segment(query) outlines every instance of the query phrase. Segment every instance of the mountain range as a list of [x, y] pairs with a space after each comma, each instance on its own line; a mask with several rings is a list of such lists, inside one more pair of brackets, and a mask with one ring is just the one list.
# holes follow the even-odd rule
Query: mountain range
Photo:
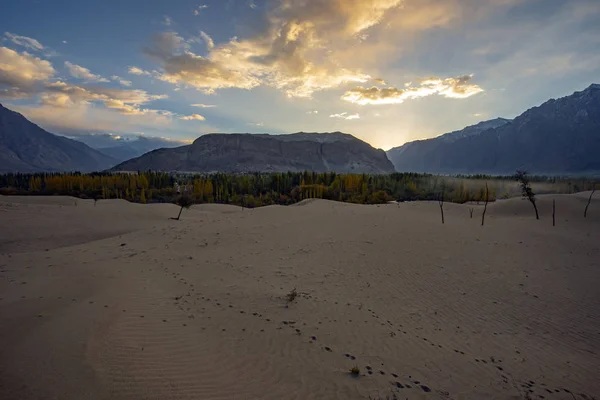
[[52, 134], [46, 131], [28, 120], [20, 114], [6, 108], [0, 104], [0, 173], [13, 172], [50, 172], [73, 171], [89, 172], [103, 170], [115, 164], [118, 161], [78, 141]]
[[537, 174], [565, 174], [572, 175], [600, 173], [600, 85], [593, 84], [584, 90], [556, 100], [552, 99], [537, 107], [533, 107], [512, 120], [498, 119], [488, 121], [454, 132], [431, 139], [411, 142], [390, 150], [386, 153], [398, 171], [450, 174], [473, 174], [477, 173], [498, 174], [511, 174], [518, 169], [524, 169]]
[[155, 149], [160, 146], [176, 146], [177, 142], [141, 137], [133, 141], [95, 141], [93, 137], [80, 137], [90, 145], [45, 131], [19, 114], [0, 105], [0, 172], [50, 172], [73, 171], [90, 172], [110, 169], [116, 171], [154, 170], [196, 172], [300, 171], [304, 170], [383, 174], [395, 171], [446, 174], [512, 174], [517, 169], [524, 169], [536, 174], [579, 175], [600, 174], [600, 85], [592, 84], [586, 89], [565, 97], [551, 100], [530, 109], [513, 119], [496, 118], [430, 139], [410, 142], [384, 152], [353, 136], [339, 132], [327, 133], [300, 133], [284, 135], [252, 134], [209, 134], [202, 136], [189, 145]]
[[180, 141], [176, 141], [158, 137], [147, 137], [142, 135], [132, 138], [106, 134], [88, 134], [75, 136], [71, 137], [76, 140], [80, 141], [114, 159], [120, 163], [159, 148], [168, 148], [181, 146], [186, 143]]

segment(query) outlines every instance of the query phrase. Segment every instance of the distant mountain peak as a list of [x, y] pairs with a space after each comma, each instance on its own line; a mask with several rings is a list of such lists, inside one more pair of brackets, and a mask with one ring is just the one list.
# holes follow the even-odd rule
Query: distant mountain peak
[[433, 139], [438, 139], [448, 141], [454, 141], [466, 137], [477, 135], [487, 130], [496, 128], [507, 123], [512, 121], [512, 120], [499, 117], [491, 120], [482, 121], [476, 124], [468, 126], [460, 130], [447, 133]]

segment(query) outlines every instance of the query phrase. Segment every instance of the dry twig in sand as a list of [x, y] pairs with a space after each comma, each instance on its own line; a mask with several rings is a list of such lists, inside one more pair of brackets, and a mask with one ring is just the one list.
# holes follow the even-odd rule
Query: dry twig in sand
[[441, 214], [442, 224], [444, 224], [444, 215], [443, 211], [444, 197], [444, 193], [442, 192], [438, 197], [438, 203], [440, 207]]
[[592, 197], [596, 190], [595, 185], [588, 199], [588, 201], [584, 211], [584, 218], [588, 217], [587, 216], [587, 211], [591, 201]]

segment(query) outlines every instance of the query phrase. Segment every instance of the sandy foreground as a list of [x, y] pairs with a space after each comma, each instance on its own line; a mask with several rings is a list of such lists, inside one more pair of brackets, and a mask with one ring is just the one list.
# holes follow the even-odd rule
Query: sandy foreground
[[[441, 222], [438, 203], [424, 202], [379, 206], [352, 205], [318, 200], [287, 207], [273, 206], [250, 210], [221, 205], [199, 205], [183, 211], [181, 222], [167, 219], [178, 213], [176, 205], [139, 205], [116, 200], [93, 202], [64, 197], [0, 197], [0, 399], [359, 399], [396, 397], [406, 399], [600, 399], [600, 200], [593, 200], [586, 220], [582, 215], [589, 194], [539, 196], [540, 220], [536, 221], [530, 203], [517, 198], [489, 205], [484, 228], [481, 224], [482, 206], [446, 204], [444, 226]], [[287, 308], [285, 295], [295, 287], [300, 295]], [[551, 207], [553, 197], [557, 205], [557, 226], [552, 228]], [[358, 365], [361, 376], [353, 378], [348, 369]], [[469, 207], [475, 207], [473, 219], [469, 218]]]

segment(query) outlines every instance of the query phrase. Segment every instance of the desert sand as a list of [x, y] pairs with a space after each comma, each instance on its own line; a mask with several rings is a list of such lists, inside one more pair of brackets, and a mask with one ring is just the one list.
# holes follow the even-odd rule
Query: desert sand
[[[93, 202], [64, 197], [0, 197], [0, 399], [366, 399], [370, 398], [431, 399], [600, 399], [600, 199], [593, 200], [586, 219], [582, 216], [588, 194], [539, 196], [540, 221], [536, 221], [531, 204], [521, 199], [502, 200], [488, 206], [485, 226], [480, 226], [483, 206], [445, 204], [445, 222], [442, 226], [437, 202], [422, 202], [369, 206], [315, 200], [288, 207], [273, 206], [250, 210], [221, 205], [197, 205], [183, 212], [181, 222], [168, 219], [177, 215], [178, 207], [170, 204], [142, 205], [116, 200]], [[551, 210], [552, 198], [557, 204], [556, 228], [552, 226]], [[285, 296], [296, 287], [299, 296], [289, 305]], [[359, 366], [360, 376], [352, 376], [348, 369]], [[469, 218], [469, 207], [475, 207], [473, 219]]]

